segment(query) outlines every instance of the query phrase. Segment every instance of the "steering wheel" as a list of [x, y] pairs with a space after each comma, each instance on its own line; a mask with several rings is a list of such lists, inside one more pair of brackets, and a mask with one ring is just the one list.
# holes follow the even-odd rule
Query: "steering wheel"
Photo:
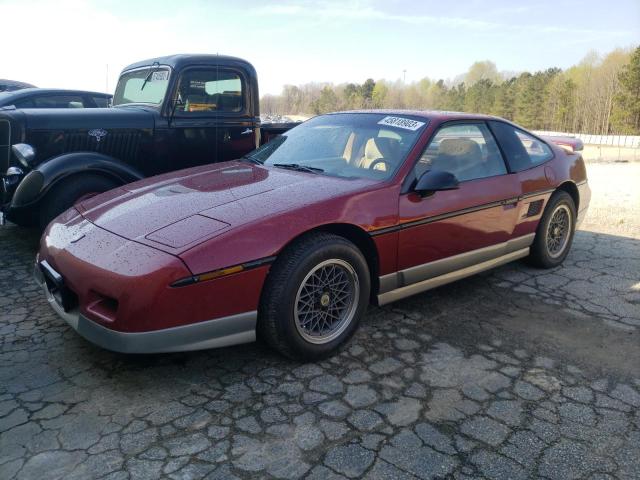
[[[375, 160], [370, 164], [368, 168], [371, 170], [374, 170], [387, 171], [390, 166], [389, 162], [387, 162], [384, 158], [380, 158]], [[379, 165], [384, 165], [384, 168], [375, 168]]]

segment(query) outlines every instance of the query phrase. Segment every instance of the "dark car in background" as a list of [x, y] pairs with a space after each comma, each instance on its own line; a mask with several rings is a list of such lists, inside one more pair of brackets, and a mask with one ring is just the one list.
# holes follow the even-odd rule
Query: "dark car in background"
[[112, 94], [77, 90], [57, 89], [35, 88], [24, 88], [17, 90], [0, 92], [0, 108], [13, 106], [17, 109], [36, 108], [102, 108], [109, 107], [111, 102]]
[[262, 125], [260, 121], [258, 82], [256, 72], [250, 63], [239, 58], [217, 55], [174, 55], [137, 62], [125, 68], [121, 74], [114, 95], [112, 108], [0, 109], [0, 190], [2, 215], [17, 224], [45, 227], [49, 221], [81, 199], [150, 176], [179, 169], [239, 158], [253, 150], [259, 145], [290, 128], [293, 124]]
[[34, 85], [23, 82], [5, 79], [0, 79], [0, 92], [6, 92], [18, 90], [26, 88], [35, 88]]

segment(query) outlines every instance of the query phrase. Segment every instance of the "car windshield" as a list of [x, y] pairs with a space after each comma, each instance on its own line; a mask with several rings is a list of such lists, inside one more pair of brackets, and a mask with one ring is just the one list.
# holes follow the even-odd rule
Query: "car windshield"
[[155, 66], [125, 73], [121, 75], [117, 85], [113, 99], [113, 106], [134, 103], [142, 103], [156, 105], [162, 104], [169, 82], [170, 72], [169, 68]]
[[384, 180], [390, 178], [402, 163], [427, 123], [424, 118], [416, 118], [406, 115], [389, 115], [373, 113], [346, 113], [319, 116], [309, 120], [278, 137], [249, 154], [247, 158], [254, 161], [283, 168], [297, 169], [334, 176], [349, 178], [366, 178]]

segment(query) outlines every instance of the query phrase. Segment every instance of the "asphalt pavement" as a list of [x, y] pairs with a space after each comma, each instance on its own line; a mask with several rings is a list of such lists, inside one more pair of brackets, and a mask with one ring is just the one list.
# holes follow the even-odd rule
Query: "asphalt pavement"
[[30, 271], [38, 240], [34, 233], [10, 225], [0, 230], [0, 479], [30, 479], [255, 478], [455, 478], [640, 479], [640, 175], [640, 164], [599, 163], [588, 166], [593, 195], [592, 208], [563, 267], [538, 271], [519, 262], [380, 308], [371, 308], [351, 344], [331, 360], [305, 365], [286, 360], [260, 343], [200, 352], [141, 356], [114, 354], [84, 341], [50, 310]]

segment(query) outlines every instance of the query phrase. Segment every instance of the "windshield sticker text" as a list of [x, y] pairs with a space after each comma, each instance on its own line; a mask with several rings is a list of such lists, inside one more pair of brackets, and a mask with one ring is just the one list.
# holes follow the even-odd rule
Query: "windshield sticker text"
[[154, 81], [164, 81], [168, 79], [168, 71], [164, 70], [165, 71], [159, 71], [153, 72], [151, 80]]
[[406, 118], [390, 116], [388, 116], [377, 122], [379, 125], [383, 125], [395, 127], [413, 131], [415, 131], [425, 125], [425, 122], [422, 122]]

